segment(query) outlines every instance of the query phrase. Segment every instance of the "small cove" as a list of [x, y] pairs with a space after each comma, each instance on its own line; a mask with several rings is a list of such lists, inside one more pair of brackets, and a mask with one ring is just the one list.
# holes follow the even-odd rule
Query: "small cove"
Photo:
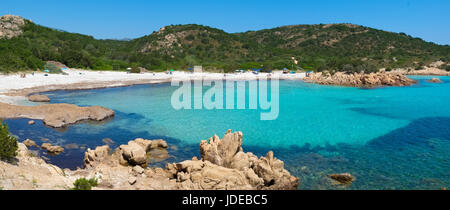
[[117, 111], [114, 119], [100, 123], [82, 123], [71, 126], [63, 130], [57, 130], [46, 127], [39, 121], [33, 126], [29, 126], [26, 119], [6, 120], [12, 133], [18, 136], [22, 141], [29, 137], [41, 145], [47, 138], [50, 143], [63, 146], [76, 144], [78, 148], [71, 148], [59, 156], [49, 157], [49, 161], [61, 167], [74, 169], [82, 164], [85, 149], [103, 145], [102, 139], [109, 138], [116, 143], [111, 147], [116, 147], [138, 137], [149, 139], [165, 139], [170, 145], [177, 146], [168, 150], [172, 157], [164, 162], [151, 164], [155, 166], [163, 166], [167, 162], [177, 162], [199, 155], [199, 141], [208, 138], [214, 134], [223, 135], [227, 129], [242, 131], [244, 135], [244, 149], [260, 156], [273, 149], [276, 157], [285, 161], [286, 167], [293, 175], [301, 177], [301, 189], [341, 189], [326, 183], [325, 174], [349, 172], [357, 176], [357, 181], [348, 189], [437, 189], [450, 186], [450, 109], [450, 77], [440, 77], [444, 83], [436, 84], [426, 82], [430, 77], [415, 76], [411, 78], [419, 79], [419, 84], [409, 87], [387, 87], [372, 89], [324, 86], [295, 81], [280, 81], [280, 110], [279, 119], [272, 121], [263, 121], [259, 119], [262, 110], [174, 110], [170, 103], [170, 96], [176, 88], [168, 84], [146, 85], [104, 89], [73, 91], [53, 91], [46, 94], [52, 99], [52, 103], [70, 103], [84, 106], [101, 105]]

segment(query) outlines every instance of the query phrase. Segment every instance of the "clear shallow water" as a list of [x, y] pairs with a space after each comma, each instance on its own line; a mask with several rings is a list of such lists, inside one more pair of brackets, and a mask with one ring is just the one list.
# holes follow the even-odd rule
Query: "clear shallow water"
[[79, 124], [71, 126], [64, 131], [47, 128], [39, 122], [34, 126], [27, 126], [27, 120], [8, 120], [11, 131], [22, 139], [31, 138], [41, 144], [40, 138], [49, 138], [51, 143], [61, 145], [77, 143], [82, 149], [70, 149], [60, 156], [49, 157], [51, 162], [60, 166], [72, 168], [82, 165], [83, 152], [86, 146], [92, 148], [103, 144], [101, 140], [105, 138], [111, 138], [119, 145], [138, 137], [152, 139], [161, 138], [178, 147], [168, 151], [174, 156], [167, 162], [180, 161], [199, 154], [198, 147], [200, 140], [206, 139], [216, 133], [222, 135], [228, 128], [244, 132], [244, 149], [263, 156], [268, 150], [274, 150], [276, 156], [285, 161], [286, 166], [290, 172], [302, 179], [300, 189], [336, 189], [326, 181], [325, 174], [349, 172], [357, 176], [357, 181], [348, 189], [439, 189], [450, 186], [450, 95], [450, 77], [440, 77], [445, 83], [435, 84], [425, 82], [429, 77], [414, 77], [420, 81], [418, 85], [407, 87], [391, 87], [372, 89], [322, 86], [295, 81], [280, 81], [280, 108], [279, 119], [272, 121], [260, 121], [260, 113], [264, 110], [174, 110], [170, 103], [172, 93], [176, 88], [168, 84], [148, 85], [95, 90], [73, 91], [59, 91], [48, 93], [54, 103], [71, 103], [83, 106], [92, 105], [101, 105], [115, 110], [117, 114], [113, 120], [99, 124]]

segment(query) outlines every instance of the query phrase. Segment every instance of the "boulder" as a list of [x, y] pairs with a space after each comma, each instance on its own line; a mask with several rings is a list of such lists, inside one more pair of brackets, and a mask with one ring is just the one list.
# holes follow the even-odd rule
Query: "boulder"
[[27, 139], [22, 143], [28, 147], [37, 147], [38, 146], [35, 141], [28, 139]]
[[150, 158], [153, 162], [158, 162], [166, 159], [170, 157], [167, 152], [166, 148], [168, 148], [168, 144], [163, 140], [148, 140], [139, 138], [129, 142], [127, 145], [121, 145], [119, 148], [119, 152], [123, 159], [121, 162], [125, 162], [128, 164], [133, 166], [138, 165], [144, 165], [148, 163]]
[[52, 154], [57, 155], [63, 152], [64, 152], [64, 148], [60, 146], [54, 146], [48, 143], [43, 143], [41, 146], [41, 148], [45, 150], [49, 153]]
[[167, 142], [161, 139], [157, 140], [153, 140], [152, 142], [151, 149], [156, 149], [158, 148], [163, 149], [167, 149], [168, 147], [168, 146]]
[[28, 120], [28, 125], [34, 125], [35, 123], [35, 121], [34, 120], [30, 120], [29, 122]]
[[132, 185], [136, 184], [137, 180], [137, 178], [132, 176], [130, 178], [129, 176], [128, 182], [131, 186]]
[[147, 163], [146, 148], [142, 145], [133, 141], [131, 141], [126, 145], [122, 145], [119, 147], [123, 158], [131, 165], [143, 165]]
[[142, 174], [146, 171], [140, 166], [134, 166], [132, 169], [134, 173], [138, 174]]
[[355, 177], [348, 173], [344, 173], [340, 174], [332, 174], [327, 176], [336, 182], [335, 183], [335, 184], [342, 185], [349, 185], [353, 183], [356, 179]]
[[50, 102], [50, 98], [44, 95], [32, 95], [28, 97], [28, 100], [32, 102]]

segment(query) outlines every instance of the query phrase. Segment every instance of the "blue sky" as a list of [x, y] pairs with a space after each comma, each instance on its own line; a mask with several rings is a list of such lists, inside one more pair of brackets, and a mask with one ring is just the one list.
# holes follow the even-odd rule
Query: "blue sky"
[[239, 32], [271, 28], [284, 25], [302, 24], [337, 23], [353, 23], [395, 32], [404, 32], [415, 37], [441, 44], [450, 44], [450, 0], [444, 0], [314, 0], [209, 0], [105, 0], [2, 0], [0, 7], [0, 15], [11, 14], [19, 15], [32, 20], [38, 24], [68, 31], [91, 35], [97, 38], [135, 38], [149, 34], [166, 25], [194, 23], [219, 28], [229, 32]]

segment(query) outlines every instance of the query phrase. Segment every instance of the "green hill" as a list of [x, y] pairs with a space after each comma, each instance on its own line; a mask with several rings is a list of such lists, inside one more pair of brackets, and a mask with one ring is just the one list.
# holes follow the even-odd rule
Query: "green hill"
[[[450, 61], [450, 46], [439, 45], [414, 38], [403, 33], [393, 33], [352, 24], [304, 25], [286, 26], [272, 29], [239, 33], [227, 33], [222, 30], [200, 25], [174, 25], [165, 27], [147, 36], [127, 41], [111, 40], [97, 40], [90, 36], [66, 32], [41, 26], [16, 16], [3, 16], [0, 20], [0, 72], [43, 69], [45, 61], [58, 61], [70, 67], [100, 70], [123, 70], [129, 67], [143, 67], [151, 70], [186, 69], [194, 65], [202, 65], [208, 69], [222, 69], [229, 71], [241, 68], [259, 68], [268, 69], [299, 68], [307, 70], [368, 71], [375, 71], [379, 68], [411, 67], [416, 68], [440, 59], [446, 61]], [[293, 63], [292, 56], [298, 61], [298, 66]]]

